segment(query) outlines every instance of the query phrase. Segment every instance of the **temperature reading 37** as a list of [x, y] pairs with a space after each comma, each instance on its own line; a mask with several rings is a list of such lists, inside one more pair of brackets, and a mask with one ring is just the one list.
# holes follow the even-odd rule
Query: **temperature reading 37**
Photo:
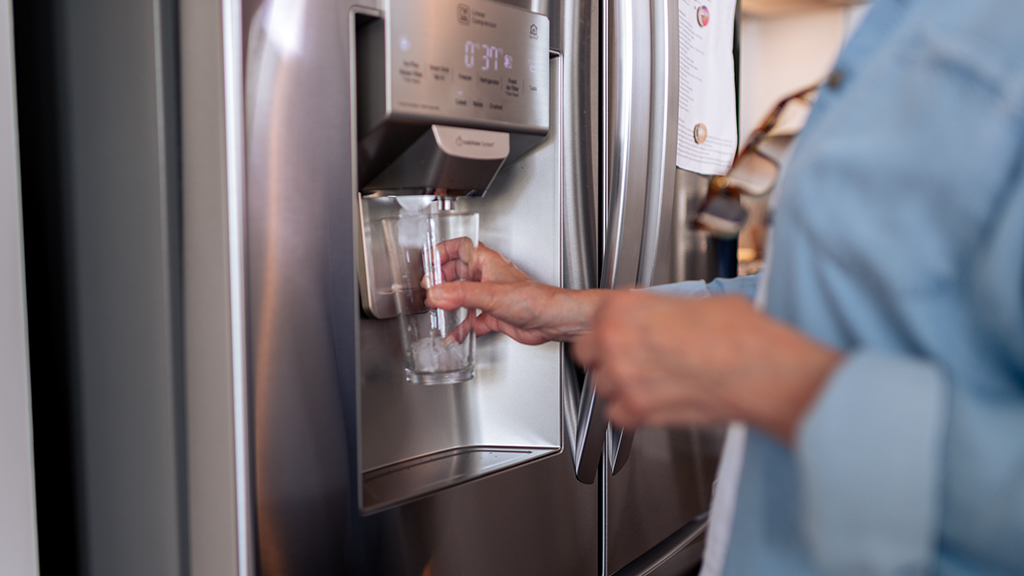
[[491, 45], [467, 41], [465, 44], [464, 63], [467, 68], [474, 68], [477, 60], [477, 52], [479, 51], [481, 71], [498, 71], [502, 66], [507, 70], [511, 70], [513, 66], [513, 60], [511, 55], [504, 54], [504, 49]]

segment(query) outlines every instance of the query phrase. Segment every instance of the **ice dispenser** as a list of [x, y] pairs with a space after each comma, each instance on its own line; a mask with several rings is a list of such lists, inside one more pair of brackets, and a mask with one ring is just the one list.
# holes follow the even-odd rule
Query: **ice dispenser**
[[403, 309], [396, 295], [400, 272], [389, 264], [389, 229], [404, 218], [463, 213], [479, 213], [479, 240], [509, 256], [534, 277], [549, 283], [561, 283], [561, 185], [557, 119], [550, 103], [559, 97], [558, 58], [550, 52], [548, 18], [501, 2], [487, 0], [389, 1], [379, 10], [358, 9], [349, 16], [355, 44], [353, 74], [358, 229], [355, 264], [363, 313], [358, 321], [358, 423], [361, 511], [373, 512], [561, 451], [562, 444], [561, 380], [564, 358], [559, 344], [528, 347], [493, 333], [477, 340], [474, 371], [436, 386], [423, 386], [403, 363], [403, 329], [396, 317]]

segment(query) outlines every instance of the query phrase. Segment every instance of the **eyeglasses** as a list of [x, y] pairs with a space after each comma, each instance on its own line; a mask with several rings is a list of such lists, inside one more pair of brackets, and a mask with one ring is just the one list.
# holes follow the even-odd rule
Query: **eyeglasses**
[[782, 99], [753, 133], [726, 175], [714, 177], [710, 182], [707, 196], [692, 221], [692, 227], [706, 231], [714, 238], [733, 239], [738, 236], [749, 215], [740, 200], [741, 196], [763, 197], [773, 189], [778, 178], [780, 167], [777, 157], [804, 125], [819, 92], [819, 85], [814, 85]]

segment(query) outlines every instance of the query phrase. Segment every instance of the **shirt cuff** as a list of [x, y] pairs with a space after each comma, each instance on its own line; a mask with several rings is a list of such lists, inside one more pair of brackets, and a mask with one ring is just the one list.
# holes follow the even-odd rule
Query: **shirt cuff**
[[734, 278], [717, 278], [708, 283], [702, 280], [687, 281], [646, 288], [644, 290], [652, 293], [684, 297], [706, 297], [712, 295], [720, 295], [731, 294], [744, 296], [752, 300], [757, 289], [760, 273], [753, 275]]
[[642, 290], [645, 292], [669, 296], [698, 298], [710, 296], [706, 281], [700, 280], [693, 280], [644, 288]]
[[802, 525], [811, 556], [826, 574], [869, 576], [876, 574], [925, 574], [933, 571], [939, 536], [943, 463], [949, 405], [949, 383], [931, 362], [874, 352], [858, 352], [850, 354], [832, 376], [798, 431], [796, 454], [799, 476]]

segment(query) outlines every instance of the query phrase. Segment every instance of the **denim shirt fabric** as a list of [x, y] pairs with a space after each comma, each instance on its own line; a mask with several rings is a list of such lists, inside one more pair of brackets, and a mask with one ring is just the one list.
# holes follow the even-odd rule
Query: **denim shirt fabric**
[[1017, 0], [879, 0], [837, 61], [842, 80], [825, 87], [776, 193], [768, 267], [762, 274], [766, 312], [846, 354], [801, 424], [795, 446], [789, 448], [754, 430], [750, 432], [725, 573], [729, 575], [1024, 574], [1024, 89], [1024, 3]]

